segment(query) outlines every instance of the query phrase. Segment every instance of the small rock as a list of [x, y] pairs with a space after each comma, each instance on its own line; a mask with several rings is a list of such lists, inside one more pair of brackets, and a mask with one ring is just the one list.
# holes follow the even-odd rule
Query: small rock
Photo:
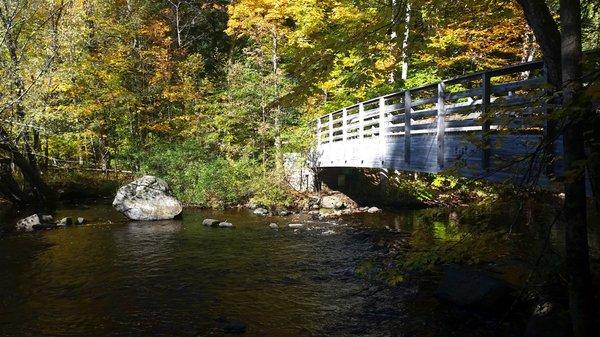
[[331, 195], [333, 196], [326, 196], [322, 198], [320, 203], [321, 207], [329, 209], [340, 209], [344, 207], [345, 206], [343, 201], [339, 198], [339, 197]]
[[87, 222], [85, 218], [81, 217], [78, 217], [76, 220], [76, 224], [81, 225], [85, 224]]
[[204, 219], [202, 223], [204, 226], [213, 227], [217, 227], [221, 221], [220, 220], [212, 219]]
[[41, 215], [41, 222], [44, 223], [50, 223], [54, 221], [53, 217], [52, 215], [48, 215], [44, 214], [45, 215]]
[[381, 212], [381, 209], [380, 209], [376, 207], [371, 207], [367, 209], [367, 212], [372, 214]]
[[308, 214], [311, 215], [319, 215], [320, 213], [320, 211], [318, 210], [311, 210], [313, 211], [309, 211]]
[[278, 225], [276, 223], [272, 223], [268, 226], [273, 229], [278, 229]]
[[451, 264], [446, 267], [439, 287], [435, 295], [440, 299], [464, 307], [474, 307], [492, 310], [498, 310], [503, 306], [510, 302], [512, 289], [509, 284], [478, 271], [467, 267]]
[[64, 226], [71, 226], [73, 223], [73, 219], [69, 217], [63, 217], [57, 224], [57, 226], [61, 227]]
[[18, 221], [16, 225], [17, 230], [22, 231], [32, 231], [35, 229], [34, 226], [37, 226], [42, 224], [42, 220], [40, 216], [36, 214], [35, 214]]
[[279, 212], [279, 215], [282, 216], [287, 216], [292, 214], [293, 213], [287, 210], [283, 210]]
[[322, 231], [322, 235], [326, 235], [324, 236], [331, 235], [335, 234], [337, 233], [333, 230], [327, 230], [323, 232]]
[[311, 206], [310, 209], [315, 210], [319, 210], [320, 208], [321, 207], [317, 204], [315, 204]]
[[301, 228], [305, 225], [301, 224], [289, 224], [288, 227], [291, 228], [298, 229], [296, 228]]
[[223, 228], [232, 228], [235, 226], [232, 223], [228, 222], [220, 222], [218, 225], [218, 227]]
[[253, 212], [253, 214], [258, 215], [265, 216], [269, 214], [269, 211], [266, 209], [261, 207], [257, 207]]
[[544, 302], [537, 305], [526, 327], [525, 337], [564, 337], [572, 335], [569, 312], [558, 304], [550, 302]]
[[223, 326], [223, 332], [227, 333], [238, 334], [245, 333], [246, 331], [246, 326], [244, 323], [240, 322], [230, 322], [232, 323], [228, 323]]

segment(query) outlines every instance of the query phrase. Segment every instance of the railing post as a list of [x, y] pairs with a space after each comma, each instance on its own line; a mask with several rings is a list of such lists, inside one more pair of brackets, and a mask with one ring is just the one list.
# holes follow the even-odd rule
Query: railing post
[[320, 115], [317, 119], [317, 145], [321, 145], [321, 128], [322, 130], [321, 119], [322, 118]]
[[412, 106], [411, 95], [410, 90], [406, 90], [404, 100], [405, 119], [404, 134], [404, 159], [406, 163], [410, 163], [411, 155], [411, 118]]
[[364, 105], [363, 103], [359, 103], [358, 121], [359, 135], [359, 139], [361, 142], [364, 138]]
[[329, 115], [329, 143], [333, 143], [333, 113], [332, 113], [330, 114]]
[[445, 163], [445, 117], [446, 113], [445, 102], [445, 85], [443, 81], [438, 84], [438, 88], [437, 115], [437, 162], [439, 167], [442, 168]]
[[386, 149], [386, 145], [385, 142], [386, 140], [387, 126], [385, 106], [386, 101], [384, 97], [379, 97], [379, 123], [378, 121], [379, 128], [379, 147], [380, 161], [383, 168]]
[[490, 144], [490, 120], [491, 116], [489, 116], [490, 107], [491, 99], [491, 80], [489, 72], [483, 72], [483, 84], [482, 107], [483, 118], [482, 131], [482, 159], [481, 166], [483, 171], [488, 171], [490, 167], [490, 151], [491, 153]]
[[343, 108], [342, 113], [342, 141], [345, 142], [347, 138], [347, 108]]
[[[544, 118], [543, 141], [545, 142], [544, 157], [545, 170], [545, 174], [550, 177], [555, 175], [555, 166], [553, 162], [556, 152], [556, 122], [551, 117], [552, 112], [548, 105], [555, 102], [556, 98], [553, 98], [552, 92], [549, 88], [544, 90], [545, 95], [542, 104]], [[546, 64], [543, 65], [542, 75], [545, 80], [545, 86], [548, 82], [548, 70]], [[549, 99], [553, 99], [549, 102], [547, 100]]]

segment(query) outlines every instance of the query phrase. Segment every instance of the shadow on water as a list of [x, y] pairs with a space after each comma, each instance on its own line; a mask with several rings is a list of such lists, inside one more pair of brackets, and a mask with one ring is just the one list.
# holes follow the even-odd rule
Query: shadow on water
[[[56, 216], [83, 216], [90, 220], [89, 225], [42, 232], [9, 234], [0, 240], [0, 336], [190, 336], [223, 335], [222, 321], [244, 321], [247, 336], [489, 336], [491, 326], [485, 319], [440, 305], [432, 296], [438, 275], [426, 274], [417, 281], [407, 280], [391, 286], [365, 268], [369, 263], [391, 267], [399, 260], [389, 260], [390, 252], [401, 255], [417, 246], [421, 248], [455, 240], [465, 228], [452, 220], [453, 216], [443, 209], [432, 209], [357, 216], [333, 222], [314, 221], [300, 214], [287, 218], [263, 218], [246, 211], [220, 211], [186, 210], [182, 220], [154, 222], [129, 222], [107, 205], [60, 208]], [[207, 217], [228, 220], [237, 226], [233, 229], [207, 228], [200, 223]], [[297, 230], [287, 228], [287, 223], [305, 222], [305, 227]], [[273, 221], [281, 227], [276, 231], [267, 226]]]

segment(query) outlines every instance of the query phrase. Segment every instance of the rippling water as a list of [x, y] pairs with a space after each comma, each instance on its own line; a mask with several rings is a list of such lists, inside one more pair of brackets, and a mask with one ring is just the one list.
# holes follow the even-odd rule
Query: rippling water
[[[108, 206], [96, 205], [86, 209], [61, 209], [56, 216], [83, 216], [90, 220], [90, 225], [49, 231], [8, 235], [0, 239], [0, 336], [189, 336], [224, 335], [223, 324], [239, 320], [247, 326], [246, 336], [432, 336], [447, 332], [445, 322], [430, 322], [436, 305], [425, 297], [419, 305], [407, 306], [405, 300], [415, 294], [418, 287], [411, 283], [393, 288], [376, 288], [357, 275], [357, 269], [362, 262], [383, 255], [376, 238], [389, 232], [383, 226], [402, 227], [420, 215], [417, 211], [394, 214], [366, 215], [361, 219], [362, 226], [316, 222], [298, 216], [289, 218], [261, 218], [246, 211], [222, 213], [187, 209], [182, 221], [144, 222], [128, 222]], [[236, 225], [235, 229], [206, 228], [200, 223], [207, 217], [228, 220]], [[296, 231], [285, 227], [275, 231], [267, 226], [276, 221], [280, 226], [303, 221], [308, 225]]]

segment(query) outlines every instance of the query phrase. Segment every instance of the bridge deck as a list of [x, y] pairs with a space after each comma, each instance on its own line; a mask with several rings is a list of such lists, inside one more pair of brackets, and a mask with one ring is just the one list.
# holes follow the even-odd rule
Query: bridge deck
[[514, 66], [477, 73], [379, 97], [350, 106], [321, 117], [317, 119], [317, 167], [351, 167], [382, 168], [436, 173], [442, 170], [456, 169], [461, 175], [483, 177], [495, 180], [511, 179], [516, 180], [540, 167], [542, 153], [554, 156], [555, 164], [553, 168], [556, 173], [562, 172], [560, 157], [562, 150], [562, 137], [558, 137], [552, 124], [548, 122], [547, 114], [552, 107], [548, 102], [550, 97], [542, 62], [532, 62]]

